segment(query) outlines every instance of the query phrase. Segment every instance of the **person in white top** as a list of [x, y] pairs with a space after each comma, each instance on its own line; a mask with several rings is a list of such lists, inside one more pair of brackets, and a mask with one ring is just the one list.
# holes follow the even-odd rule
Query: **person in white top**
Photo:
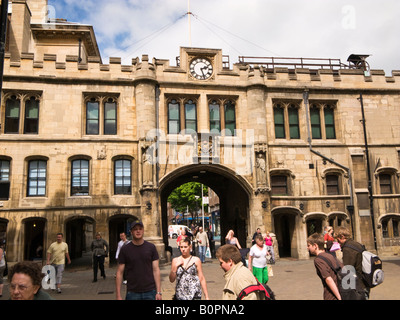
[[260, 283], [267, 283], [268, 281], [267, 255], [269, 255], [267, 247], [264, 243], [264, 239], [263, 239], [262, 235], [256, 235], [255, 240], [256, 244], [251, 247], [249, 254], [248, 266], [249, 270], [253, 272], [253, 275], [257, 278]]
[[118, 259], [119, 253], [121, 249], [125, 244], [129, 243], [129, 240], [127, 240], [127, 237], [125, 232], [121, 232], [123, 233], [120, 233], [120, 242], [119, 240], [118, 245], [115, 258], [116, 258], [117, 261]]

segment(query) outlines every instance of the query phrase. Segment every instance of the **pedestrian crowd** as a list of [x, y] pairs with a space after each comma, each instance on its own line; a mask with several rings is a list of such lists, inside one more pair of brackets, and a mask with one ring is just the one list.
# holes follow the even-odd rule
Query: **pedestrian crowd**
[[[222, 294], [222, 300], [236, 300], [240, 298], [250, 300], [263, 300], [273, 298], [273, 294], [267, 284], [269, 277], [273, 276], [272, 266], [275, 262], [274, 239], [269, 232], [262, 234], [258, 227], [252, 238], [252, 245], [250, 249], [242, 248], [233, 230], [229, 230], [225, 238], [225, 243], [215, 251], [215, 246], [212, 256], [218, 260], [226, 281]], [[131, 231], [132, 240], [127, 240], [126, 233], [121, 233], [116, 254], [118, 266], [115, 276], [116, 280], [116, 300], [162, 300], [161, 279], [158, 253], [154, 244], [144, 240], [144, 225], [139, 219], [131, 224]], [[334, 267], [353, 266], [356, 273], [356, 287], [362, 301], [369, 298], [370, 288], [363, 280], [362, 257], [363, 246], [352, 239], [349, 229], [340, 226], [334, 233], [333, 227], [327, 226], [322, 234], [314, 233], [307, 238], [307, 248], [310, 254], [316, 256], [314, 263], [317, 275], [321, 280], [323, 288], [323, 299], [328, 300], [342, 300], [340, 279]], [[48, 300], [53, 299], [41, 288], [44, 284], [60, 293], [63, 273], [66, 262], [71, 263], [67, 245], [63, 240], [63, 234], [59, 233], [55, 242], [51, 244], [47, 251], [47, 268], [40, 268], [37, 263], [27, 261], [16, 263], [8, 272], [4, 247], [0, 245], [0, 298], [3, 287], [2, 279], [7, 271], [10, 284], [10, 300]], [[194, 300], [209, 299], [207, 284], [202, 268], [206, 255], [211, 257], [210, 245], [214, 242], [211, 233], [199, 228], [182, 230], [177, 240], [180, 255], [172, 260], [169, 281], [175, 284], [174, 300]], [[109, 244], [97, 233], [91, 245], [93, 266], [93, 282], [97, 281], [98, 269], [105, 280], [104, 260], [109, 254]], [[126, 297], [120, 296], [123, 283], [127, 286]], [[338, 249], [343, 251], [342, 262], [336, 256]], [[198, 257], [194, 249], [197, 244]], [[43, 270], [48, 273], [43, 275]]]

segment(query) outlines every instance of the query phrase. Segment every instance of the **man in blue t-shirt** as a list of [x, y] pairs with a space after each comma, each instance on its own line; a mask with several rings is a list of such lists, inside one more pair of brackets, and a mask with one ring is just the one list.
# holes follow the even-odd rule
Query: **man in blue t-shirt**
[[125, 269], [125, 277], [127, 281], [127, 291], [126, 300], [162, 300], [160, 271], [159, 264], [159, 256], [154, 244], [144, 240], [144, 227], [142, 221], [136, 220], [131, 227], [132, 241], [122, 247], [118, 257], [118, 266], [116, 280], [116, 296], [117, 300], [122, 300], [121, 293], [121, 286]]

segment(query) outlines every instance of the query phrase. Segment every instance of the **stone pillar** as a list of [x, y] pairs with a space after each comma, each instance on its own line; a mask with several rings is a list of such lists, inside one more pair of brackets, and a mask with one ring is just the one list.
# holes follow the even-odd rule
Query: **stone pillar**
[[157, 112], [156, 91], [156, 87], [157, 83], [154, 65], [150, 63], [147, 55], [142, 55], [142, 62], [136, 65], [135, 76], [135, 91], [136, 111], [139, 145], [138, 152], [140, 177], [139, 181], [140, 185], [141, 204], [140, 217], [143, 222], [145, 231], [145, 239], [153, 243], [156, 247], [160, 256], [160, 261], [165, 261], [165, 247], [162, 236], [162, 220], [158, 197], [158, 185], [156, 173], [157, 165], [155, 162], [155, 155], [153, 147], [154, 139], [149, 140], [148, 133], [157, 129], [157, 121], [156, 116]]

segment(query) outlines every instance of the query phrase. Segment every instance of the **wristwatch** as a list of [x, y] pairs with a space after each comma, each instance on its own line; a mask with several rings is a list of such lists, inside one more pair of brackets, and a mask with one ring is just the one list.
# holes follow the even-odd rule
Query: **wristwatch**
[[162, 295], [162, 292], [157, 292], [157, 294]]

